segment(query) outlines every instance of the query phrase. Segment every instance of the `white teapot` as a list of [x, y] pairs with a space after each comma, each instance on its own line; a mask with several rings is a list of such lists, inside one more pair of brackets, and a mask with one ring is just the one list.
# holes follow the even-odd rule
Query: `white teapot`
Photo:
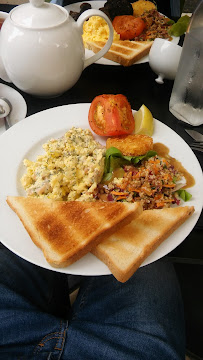
[[[113, 28], [110, 20], [102, 11], [96, 10], [88, 10], [82, 13], [76, 23], [64, 7], [44, 2], [44, 0], [30, 0], [30, 2], [16, 7], [9, 13], [1, 28], [0, 35], [0, 77], [7, 82], [12, 82], [17, 87], [27, 93], [42, 97], [50, 97], [57, 96], [69, 89], [77, 82], [84, 68], [101, 58], [109, 49], [113, 40]], [[109, 27], [109, 39], [103, 48], [96, 54], [85, 60], [85, 51], [82, 38], [83, 26], [84, 21], [95, 14], [105, 19]]]

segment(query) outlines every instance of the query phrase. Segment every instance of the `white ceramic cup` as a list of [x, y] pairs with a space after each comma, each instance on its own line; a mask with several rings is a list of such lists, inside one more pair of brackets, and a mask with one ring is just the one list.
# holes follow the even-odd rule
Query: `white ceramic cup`
[[164, 39], [158, 38], [157, 37], [154, 41], [149, 53], [149, 64], [151, 68], [158, 76], [158, 78], [154, 80], [159, 84], [163, 84], [163, 79], [165, 78], [170, 80], [174, 80], [175, 78], [182, 50], [182, 47], [173, 43], [170, 41]]

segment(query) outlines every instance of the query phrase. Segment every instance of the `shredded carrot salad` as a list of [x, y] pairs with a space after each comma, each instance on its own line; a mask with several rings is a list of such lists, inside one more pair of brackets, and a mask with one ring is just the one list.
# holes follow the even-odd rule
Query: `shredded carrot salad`
[[182, 176], [167, 160], [156, 155], [157, 156], [152, 157], [147, 160], [143, 160], [138, 166], [128, 165], [123, 165], [124, 175], [120, 178], [112, 176], [110, 181], [98, 184], [96, 198], [105, 201], [125, 201], [130, 202], [141, 201], [144, 209], [156, 209], [169, 207], [173, 204], [177, 202], [174, 192], [177, 181], [181, 180]]

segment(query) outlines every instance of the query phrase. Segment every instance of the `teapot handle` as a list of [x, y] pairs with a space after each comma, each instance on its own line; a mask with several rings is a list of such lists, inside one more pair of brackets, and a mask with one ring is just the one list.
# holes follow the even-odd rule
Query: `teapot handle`
[[84, 60], [84, 68], [85, 68], [98, 60], [106, 54], [110, 48], [112, 44], [113, 40], [114, 32], [112, 24], [110, 20], [107, 15], [103, 12], [99, 10], [92, 9], [84, 12], [80, 15], [77, 21], [77, 23], [82, 33], [83, 31], [83, 24], [85, 20], [92, 16], [99, 16], [103, 18], [107, 23], [109, 28], [109, 36], [108, 40], [104, 46], [99, 52]]

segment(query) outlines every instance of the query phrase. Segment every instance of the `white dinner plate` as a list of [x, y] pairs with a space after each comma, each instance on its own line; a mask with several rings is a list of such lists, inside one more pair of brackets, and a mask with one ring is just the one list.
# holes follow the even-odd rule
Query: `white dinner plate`
[[[68, 267], [55, 269], [48, 264], [45, 259], [41, 250], [35, 246], [16, 214], [10, 208], [6, 202], [7, 195], [16, 196], [26, 196], [19, 180], [26, 170], [23, 164], [23, 159], [27, 158], [31, 160], [36, 160], [37, 155], [43, 154], [42, 144], [51, 138], [57, 138], [73, 127], [89, 128], [88, 117], [88, 112], [90, 104], [73, 104], [49, 109], [35, 114], [26, 118], [5, 132], [0, 138], [0, 165], [1, 169], [0, 184], [0, 219], [1, 223], [0, 230], [0, 239], [5, 246], [21, 257], [33, 263], [42, 267], [60, 272], [81, 275], [102, 275], [111, 274], [106, 265], [91, 254], [88, 254], [75, 263]], [[185, 205], [195, 205], [195, 213], [177, 230], [163, 243], [159, 247], [156, 251], [147, 258], [143, 265], [148, 264], [166, 255], [181, 243], [191, 231], [195, 225], [200, 215], [203, 201], [202, 171], [198, 161], [195, 155], [183, 139], [168, 127], [159, 121], [155, 120], [154, 142], [161, 142], [170, 148], [170, 155], [177, 158], [190, 173], [194, 176], [196, 183], [189, 191], [192, 195], [192, 199]], [[105, 138], [95, 135], [95, 139], [105, 145]]]
[[[92, 9], [98, 9], [104, 6], [104, 5], [106, 1], [93, 1], [87, 2], [89, 1], [82, 1], [84, 2], [79, 2], [67, 5], [67, 6], [64, 7], [68, 10], [69, 13], [71, 11], [80, 12], [80, 5], [85, 2], [91, 4]], [[95, 62], [98, 64], [107, 65], [120, 65], [120, 64], [110, 60], [102, 57], [102, 58]], [[146, 56], [134, 63], [136, 64], [145, 63], [149, 61], [149, 59], [148, 55]], [[93, 55], [93, 51], [86, 49], [85, 50], [85, 57], [88, 58]], [[174, 44], [178, 44], [180, 38], [178, 37], [173, 37], [172, 43], [173, 42]]]

